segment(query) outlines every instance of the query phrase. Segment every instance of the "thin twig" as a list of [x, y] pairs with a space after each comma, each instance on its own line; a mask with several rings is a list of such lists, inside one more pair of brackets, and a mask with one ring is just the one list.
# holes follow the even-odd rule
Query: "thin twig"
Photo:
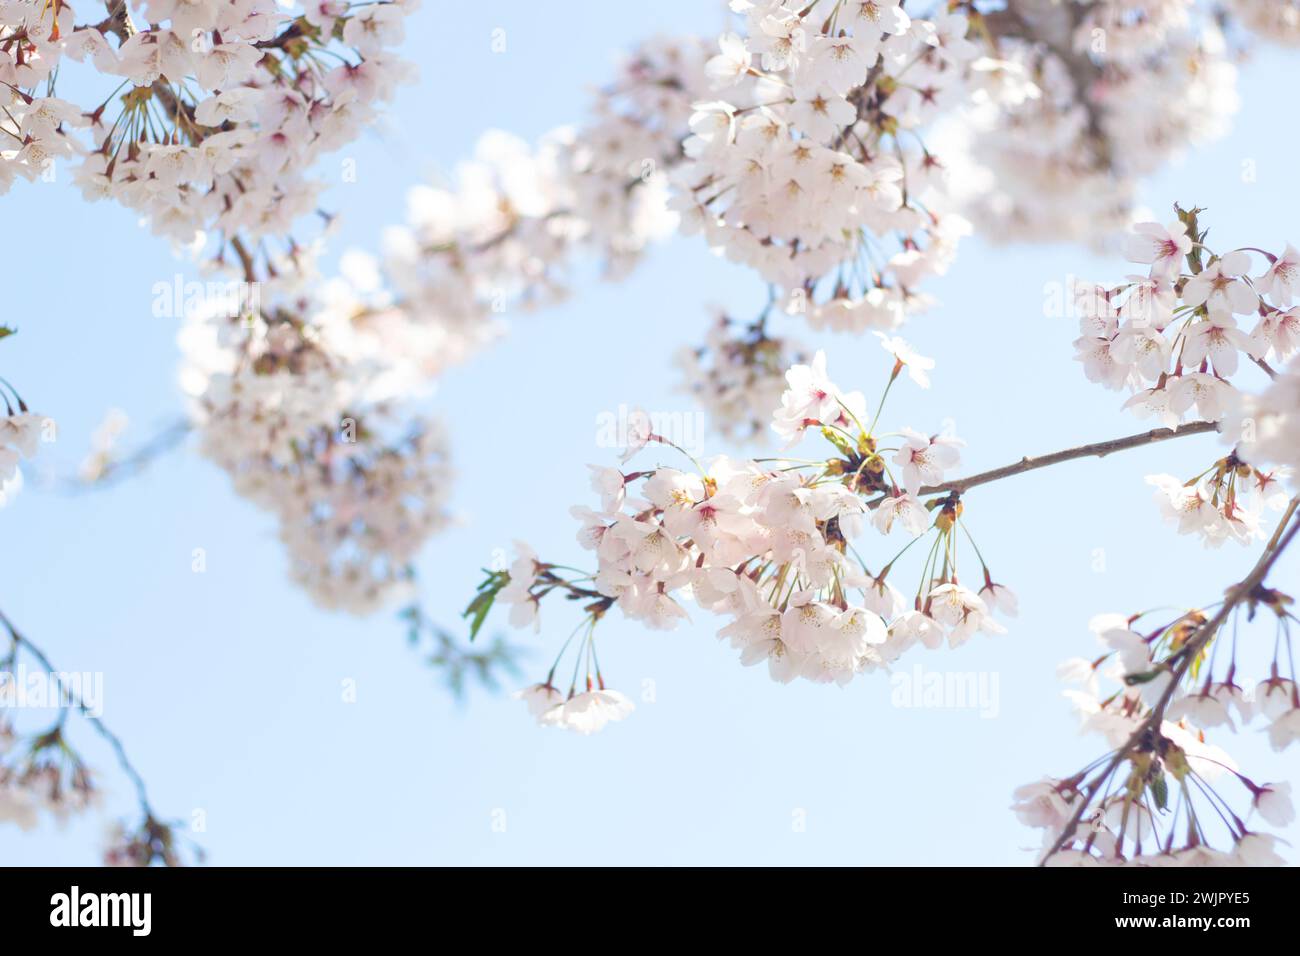
[[181, 419], [171, 423], [125, 457], [108, 461], [100, 472], [92, 479], [70, 476], [44, 479], [49, 483], [68, 493], [81, 493], [102, 489], [142, 473], [161, 457], [180, 446], [195, 428], [189, 420]]
[[89, 707], [60, 680], [58, 671], [43, 651], [20, 632], [4, 612], [0, 609], [0, 623], [7, 631], [14, 645], [26, 649], [52, 677], [58, 680], [69, 700], [86, 719], [95, 732], [111, 746], [121, 769], [132, 782], [141, 808], [146, 818], [150, 820], [157, 819], [148, 800], [147, 789], [142, 776], [130, 761], [120, 738], [99, 719], [92, 715]]

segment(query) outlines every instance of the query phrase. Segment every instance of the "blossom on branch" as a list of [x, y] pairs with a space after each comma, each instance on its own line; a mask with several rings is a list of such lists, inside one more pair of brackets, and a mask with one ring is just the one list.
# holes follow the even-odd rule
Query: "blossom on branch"
[[[524, 544], [510, 570], [489, 573], [467, 613], [480, 623], [495, 601], [511, 606], [511, 623], [540, 625], [542, 603], [551, 593], [579, 603], [585, 612], [543, 681], [520, 694], [540, 723], [590, 732], [630, 711], [624, 697], [609, 698], [596, 653], [596, 626], [613, 608], [652, 629], [671, 629], [690, 617], [692, 606], [731, 619], [717, 631], [737, 649], [744, 665], [765, 663], [773, 680], [845, 684], [856, 675], [887, 667], [912, 645], [962, 644], [976, 632], [1003, 633], [992, 611], [1015, 612], [1015, 596], [992, 578], [978, 550], [963, 563], [961, 537], [969, 538], [959, 494], [937, 494], [920, 484], [939, 480], [957, 463], [955, 438], [911, 432], [882, 433], [875, 429], [886, 386], [873, 416], [862, 393], [845, 393], [830, 379], [824, 354], [818, 353], [809, 364], [791, 367], [772, 425], [779, 436], [797, 442], [813, 431], [831, 446], [829, 458], [740, 460], [722, 457], [684, 469], [659, 464], [630, 473], [592, 466], [599, 509], [573, 509], [582, 524], [578, 542], [595, 553], [596, 569], [587, 574], [540, 559]], [[910, 532], [911, 540], [873, 573], [858, 555], [868, 526], [885, 535], [897, 524]], [[910, 599], [887, 580], [901, 555], [924, 538], [931, 543]], [[929, 362], [899, 343], [890, 343], [890, 386], [909, 361], [924, 369]], [[977, 559], [984, 582], [978, 592], [964, 583], [959, 567]], [[574, 656], [572, 683], [556, 685], [556, 673], [568, 651]], [[651, 431], [640, 454], [675, 445]], [[891, 470], [891, 455], [904, 459], [900, 471]]]

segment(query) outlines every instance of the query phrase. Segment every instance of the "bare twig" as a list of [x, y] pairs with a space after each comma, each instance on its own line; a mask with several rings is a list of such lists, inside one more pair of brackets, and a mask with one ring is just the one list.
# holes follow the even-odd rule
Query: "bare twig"
[[63, 491], [76, 494], [105, 488], [142, 473], [161, 457], [180, 446], [194, 429], [192, 423], [184, 419], [170, 423], [146, 442], [124, 457], [117, 459], [110, 459], [94, 477], [90, 478], [69, 475], [45, 478], [43, 482]]
[[121, 769], [132, 783], [141, 809], [147, 819], [152, 820], [157, 819], [148, 800], [147, 790], [142, 776], [130, 761], [120, 738], [99, 719], [93, 715], [89, 707], [58, 677], [60, 673], [42, 650], [19, 631], [4, 612], [0, 609], [0, 624], [8, 633], [14, 647], [24, 649], [34, 657], [47, 672], [58, 680], [68, 700], [87, 720], [96, 733], [111, 746]]
[[1025, 457], [1018, 462], [967, 477], [920, 488], [920, 495], [951, 493], [960, 494], [973, 487], [1074, 459], [1089, 457], [1102, 457], [1115, 452], [1194, 434], [1201, 434], [1218, 430], [1218, 422], [1199, 421], [1180, 426], [1176, 429], [1162, 428], [1124, 437], [1084, 445], [1036, 457]]

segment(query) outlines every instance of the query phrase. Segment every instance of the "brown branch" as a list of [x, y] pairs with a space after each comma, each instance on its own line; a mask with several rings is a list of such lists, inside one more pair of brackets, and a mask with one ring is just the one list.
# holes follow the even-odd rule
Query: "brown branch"
[[257, 283], [257, 274], [253, 255], [249, 251], [240, 236], [231, 237], [230, 244], [240, 261], [246, 283]]
[[1224, 601], [1215, 616], [1199, 627], [1180, 650], [1178, 663], [1171, 671], [1169, 683], [1150, 713], [1107, 764], [1080, 793], [1082, 800], [1050, 850], [1041, 858], [1040, 866], [1072, 840], [1084, 813], [1107, 780], [1150, 733], [1158, 732], [1169, 704], [1188, 669], [1236, 607], [1263, 583], [1270, 570], [1300, 530], [1300, 521], [1292, 521], [1300, 507], [1300, 495], [1292, 499], [1272, 537], [1255, 565], [1245, 578], [1227, 590]]
[[1124, 437], [1084, 445], [1036, 457], [1025, 457], [1018, 462], [967, 477], [921, 488], [919, 494], [926, 495], [949, 493], [961, 494], [970, 488], [1070, 460], [1087, 457], [1103, 457], [1111, 453], [1184, 436], [1218, 431], [1218, 422], [1198, 421], [1182, 425], [1176, 429], [1162, 428]]

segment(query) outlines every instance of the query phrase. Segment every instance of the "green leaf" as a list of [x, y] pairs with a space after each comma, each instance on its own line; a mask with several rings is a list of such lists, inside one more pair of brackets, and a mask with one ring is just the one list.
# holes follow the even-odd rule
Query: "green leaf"
[[498, 594], [510, 582], [510, 574], [505, 571], [488, 571], [484, 570], [488, 577], [479, 585], [477, 594], [464, 611], [461, 617], [471, 620], [470, 641], [474, 640], [486, 619]]

